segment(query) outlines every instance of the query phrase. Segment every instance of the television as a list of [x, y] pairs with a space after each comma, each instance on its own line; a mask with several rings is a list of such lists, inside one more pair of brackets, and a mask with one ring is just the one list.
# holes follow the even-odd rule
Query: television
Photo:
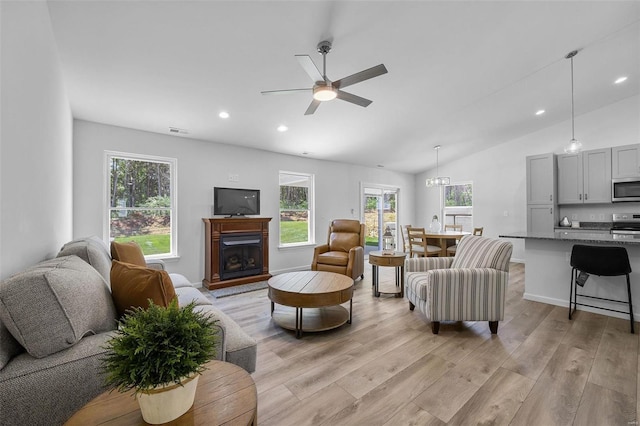
[[214, 215], [233, 216], [260, 215], [260, 190], [252, 189], [226, 188], [218, 187], [214, 187]]

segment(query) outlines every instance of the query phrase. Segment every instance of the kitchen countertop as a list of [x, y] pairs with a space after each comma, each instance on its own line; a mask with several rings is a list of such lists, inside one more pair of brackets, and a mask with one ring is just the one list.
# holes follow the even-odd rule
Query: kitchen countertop
[[598, 232], [586, 232], [580, 228], [563, 228], [552, 233], [539, 233], [519, 232], [499, 235], [500, 238], [534, 239], [538, 240], [561, 241], [572, 241], [584, 243], [607, 243], [625, 245], [640, 245], [640, 239], [614, 239], [614, 235], [600, 231]]

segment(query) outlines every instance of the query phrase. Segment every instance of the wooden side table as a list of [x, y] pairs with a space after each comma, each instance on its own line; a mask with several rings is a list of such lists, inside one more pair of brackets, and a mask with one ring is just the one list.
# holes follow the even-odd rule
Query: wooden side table
[[[396, 297], [402, 298], [404, 295], [404, 262], [406, 257], [406, 253], [400, 252], [394, 252], [390, 254], [386, 254], [381, 251], [374, 251], [369, 253], [369, 262], [372, 266], [372, 275], [373, 293], [375, 297], [379, 297], [381, 293], [395, 294]], [[381, 292], [379, 289], [379, 272], [378, 268], [381, 266], [390, 266], [396, 268], [396, 286], [400, 290], [395, 292]]]
[[[198, 383], [194, 404], [186, 413], [168, 424], [175, 425], [194, 425], [198, 424], [215, 425], [231, 424], [238, 425], [257, 425], [257, 393], [255, 383], [249, 374], [242, 368], [230, 363], [219, 361], [212, 361], [207, 364], [208, 370], [202, 373]], [[133, 395], [133, 391], [125, 393], [115, 391], [105, 392], [88, 403], [71, 417], [65, 424], [66, 426], [83, 425], [148, 425], [144, 421], [137, 402]]]

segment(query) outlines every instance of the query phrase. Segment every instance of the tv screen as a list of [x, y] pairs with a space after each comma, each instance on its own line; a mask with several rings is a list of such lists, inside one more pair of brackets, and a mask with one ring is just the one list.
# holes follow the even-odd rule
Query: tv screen
[[256, 215], [260, 214], [260, 190], [214, 187], [214, 215], [237, 216], [252, 215]]

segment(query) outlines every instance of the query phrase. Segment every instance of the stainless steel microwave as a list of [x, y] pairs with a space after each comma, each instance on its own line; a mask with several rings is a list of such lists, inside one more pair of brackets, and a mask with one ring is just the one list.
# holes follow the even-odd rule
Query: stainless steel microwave
[[612, 180], [612, 202], [640, 202], [640, 177], [632, 177], [628, 178], [616, 178]]

